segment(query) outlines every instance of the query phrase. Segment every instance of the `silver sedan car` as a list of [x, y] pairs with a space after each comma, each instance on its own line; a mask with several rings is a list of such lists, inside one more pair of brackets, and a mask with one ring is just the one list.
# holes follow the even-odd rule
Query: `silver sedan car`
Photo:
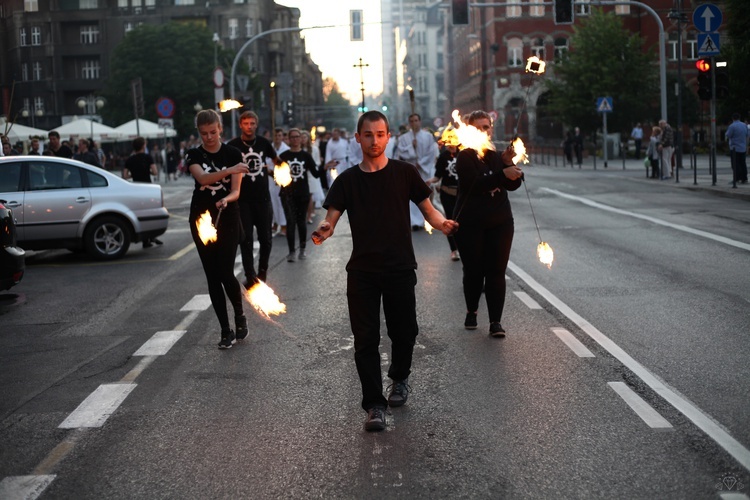
[[169, 214], [164, 205], [162, 189], [158, 184], [132, 183], [106, 171], [75, 160], [46, 156], [0, 156], [0, 200], [4, 200], [7, 207], [12, 209], [16, 222], [19, 246], [28, 250], [59, 248], [84, 249], [96, 259], [109, 260], [124, 257], [131, 243], [155, 238], [167, 230]]

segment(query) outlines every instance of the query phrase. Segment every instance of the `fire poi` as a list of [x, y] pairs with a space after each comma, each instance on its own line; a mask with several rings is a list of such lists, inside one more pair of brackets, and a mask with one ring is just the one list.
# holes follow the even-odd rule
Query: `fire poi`
[[337, 169], [335, 168], [331, 168], [330, 171], [330, 175], [332, 180], [335, 180], [338, 175]]
[[281, 164], [274, 167], [274, 180], [276, 184], [282, 187], [288, 186], [292, 181], [289, 165], [285, 162], [281, 163]]
[[286, 312], [286, 308], [285, 304], [281, 303], [279, 298], [271, 288], [262, 281], [259, 280], [246, 292], [245, 297], [252, 306], [260, 313], [269, 319], [271, 314], [275, 315], [279, 315]]
[[218, 237], [217, 232], [218, 221], [221, 213], [221, 210], [217, 218], [216, 226], [213, 222], [209, 211], [207, 209], [196, 221], [196, 225], [199, 237], [204, 245], [204, 246], [211, 242], [216, 242]]
[[425, 229], [428, 234], [432, 234], [434, 228], [428, 223], [430, 222], [425, 221], [424, 226]]

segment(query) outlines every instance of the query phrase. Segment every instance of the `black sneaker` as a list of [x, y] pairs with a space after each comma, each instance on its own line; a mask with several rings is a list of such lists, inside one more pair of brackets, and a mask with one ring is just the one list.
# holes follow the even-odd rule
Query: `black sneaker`
[[388, 398], [388, 404], [392, 407], [399, 407], [405, 404], [408, 398], [408, 395], [411, 389], [408, 383], [408, 378], [400, 381], [394, 381], [389, 388], [390, 392]]
[[490, 324], [490, 328], [489, 335], [493, 337], [500, 338], [505, 337], [505, 330], [504, 330], [499, 322], [493, 322]]
[[385, 430], [386, 426], [386, 409], [381, 406], [376, 406], [368, 410], [368, 415], [364, 425], [365, 430], [369, 432], [376, 431], [380, 431]]
[[153, 246], [151, 240], [144, 240], [143, 243], [143, 248], [149, 248]]
[[230, 349], [235, 342], [236, 342], [235, 337], [236, 339], [234, 332], [231, 330], [227, 331], [222, 331], [220, 343], [219, 341], [218, 345], [219, 349]]
[[242, 315], [242, 316], [235, 316], [236, 336], [235, 334], [236, 340], [244, 340], [247, 336], [249, 332], [247, 322], [246, 316]]
[[163, 245], [163, 242], [157, 238], [153, 238], [152, 241], [158, 245]]
[[257, 278], [261, 281], [266, 282], [267, 270], [265, 269], [261, 269], [258, 271]]
[[467, 330], [473, 330], [477, 328], [477, 313], [475, 312], [467, 312], [465, 321], [464, 325]]

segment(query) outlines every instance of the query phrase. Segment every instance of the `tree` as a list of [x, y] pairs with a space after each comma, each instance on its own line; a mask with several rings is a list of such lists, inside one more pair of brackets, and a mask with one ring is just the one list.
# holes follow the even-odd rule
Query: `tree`
[[612, 96], [614, 111], [608, 115], [608, 130], [629, 134], [633, 124], [654, 115], [653, 110], [659, 106], [658, 74], [653, 53], [643, 51], [640, 37], [625, 30], [621, 20], [612, 13], [604, 13], [599, 9], [592, 9], [591, 16], [575, 29], [570, 41], [570, 50], [554, 67], [555, 77], [546, 81], [550, 92], [550, 108], [571, 126], [578, 126], [585, 131], [594, 131], [602, 124], [602, 118], [595, 108], [597, 97]]
[[205, 108], [214, 107], [214, 93], [213, 74], [215, 49], [220, 67], [230, 68], [233, 58], [232, 52], [216, 46], [212, 39], [212, 34], [206, 27], [197, 24], [172, 22], [164, 25], [144, 24], [129, 32], [114, 51], [111, 61], [111, 75], [103, 93], [109, 104], [101, 110], [108, 120], [115, 123], [122, 123], [134, 119], [134, 109], [130, 82], [137, 77], [141, 77], [145, 112], [142, 118], [153, 121], [157, 120], [155, 105], [159, 97], [169, 97], [175, 102], [176, 112], [174, 118], [175, 127], [181, 137], [195, 132], [194, 119], [196, 102], [200, 102]]
[[[721, 58], [725, 58], [728, 62], [729, 82], [729, 98], [722, 101], [720, 107], [721, 113], [720, 122], [727, 122], [733, 112], [749, 113], [750, 107], [750, 96], [747, 92], [746, 77], [745, 71], [750, 65], [750, 38], [746, 35], [750, 29], [750, 3], [746, 0], [725, 0], [725, 12], [724, 17], [727, 27], [728, 42], [723, 43], [721, 49]], [[743, 118], [747, 118], [746, 114]]]
[[319, 117], [325, 124], [329, 128], [337, 127], [351, 129], [356, 120], [354, 113], [353, 114], [354, 106], [343, 95], [339, 90], [338, 85], [332, 78], [328, 77], [323, 80], [323, 86], [324, 104], [322, 108], [318, 110]]

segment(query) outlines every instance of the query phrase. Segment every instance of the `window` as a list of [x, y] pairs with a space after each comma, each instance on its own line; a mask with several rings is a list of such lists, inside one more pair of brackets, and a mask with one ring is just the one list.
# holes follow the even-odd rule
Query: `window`
[[128, 0], [118, 0], [118, 8], [127, 8], [128, 6]]
[[68, 189], [83, 187], [80, 169], [74, 166], [60, 163], [34, 162], [30, 162], [28, 167], [29, 173], [30, 190]]
[[630, 14], [630, 5], [618, 5], [616, 6], [615, 7], [615, 14], [618, 15], [626, 15]]
[[25, 28], [20, 28], [19, 33], [19, 42], [20, 46], [26, 46], [27, 44], [27, 33]]
[[228, 20], [228, 23], [229, 39], [233, 40], [238, 38], [238, 19], [234, 18], [232, 18]]
[[37, 81], [41, 80], [42, 78], [42, 66], [40, 62], [34, 62], [32, 72], [33, 70], [33, 79]]
[[545, 60], [545, 56], [544, 41], [542, 38], [537, 38], [532, 41], [531, 53], [538, 58], [543, 61]]
[[80, 40], [81, 44], [85, 45], [94, 44], [98, 43], [99, 35], [99, 29], [98, 25], [85, 25], [80, 27]]
[[98, 8], [98, 0], [79, 0], [79, 9], [94, 9]]
[[688, 33], [686, 42], [687, 46], [687, 59], [692, 60], [697, 60], [698, 58], [697, 52], [698, 50], [696, 37], [696, 33]]
[[507, 6], [506, 9], [506, 17], [508, 18], [517, 17], [521, 17], [522, 13], [522, 11], [521, 6]]
[[27, 12], [36, 12], [39, 10], [38, 5], [38, 0], [24, 0], [24, 11]]
[[538, 6], [534, 6], [534, 4], [542, 4], [544, 0], [530, 0], [531, 7], [530, 8], [530, 16], [535, 17], [543, 17], [545, 14], [545, 7], [542, 5]]
[[507, 41], [508, 49], [508, 67], [523, 67], [523, 45], [521, 39], [517, 38], [512, 38]]
[[253, 23], [253, 19], [249, 18], [246, 21], [245, 28], [246, 34], [246, 38], [250, 38], [254, 36]]
[[145, 6], [150, 9], [153, 9], [155, 6], [155, 0], [145, 0]]
[[87, 171], [82, 171], [83, 176], [87, 179], [87, 187], [107, 187], [108, 183], [105, 177], [90, 171], [86, 170]]
[[[43, 97], [34, 97], [34, 110], [35, 114], [44, 114], [45, 106], [44, 100]], [[42, 113], [37, 113], [40, 112]]]
[[175, 4], [176, 6], [183, 5], [193, 5], [195, 4], [195, 0], [175, 0]]
[[589, 0], [577, 0], [576, 5], [575, 3], [576, 10], [576, 14], [581, 15], [589, 15], [590, 13], [590, 9]]
[[39, 27], [32, 27], [31, 30], [31, 45], [33, 46], [37, 46], [41, 45], [41, 28]]
[[126, 34], [134, 29], [134, 25], [133, 23], [128, 21], [124, 23], [124, 33]]
[[21, 65], [21, 77], [22, 81], [28, 81], [29, 79], [29, 68], [28, 63], [24, 62]]
[[556, 38], [554, 42], [554, 53], [555, 61], [559, 62], [566, 56], [568, 49], [568, 40], [565, 38]]
[[100, 72], [100, 66], [98, 60], [86, 60], [83, 62], [81, 78], [86, 79], [98, 79]]

